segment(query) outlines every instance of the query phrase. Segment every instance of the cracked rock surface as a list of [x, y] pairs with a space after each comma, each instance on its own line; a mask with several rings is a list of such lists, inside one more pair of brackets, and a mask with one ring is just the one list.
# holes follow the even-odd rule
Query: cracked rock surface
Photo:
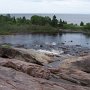
[[[62, 56], [58, 56], [58, 62], [56, 59], [55, 55], [51, 54], [39, 53], [36, 51], [22, 49], [14, 48], [5, 48], [0, 47], [0, 90], [90, 90], [90, 54], [89, 54], [85, 56], [71, 56], [67, 57]], [[58, 66], [57, 67], [53, 67], [53, 63], [54, 64]], [[55, 63], [56, 61], [56, 64]]]

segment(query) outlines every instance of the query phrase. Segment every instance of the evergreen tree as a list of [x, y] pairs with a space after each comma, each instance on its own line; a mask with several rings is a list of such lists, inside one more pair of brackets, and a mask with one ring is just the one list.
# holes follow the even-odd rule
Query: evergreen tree
[[63, 22], [61, 18], [59, 22], [59, 27], [63, 28], [61, 27], [63, 27]]
[[84, 26], [84, 24], [81, 20], [80, 26]]
[[58, 23], [58, 20], [57, 20], [55, 15], [54, 14], [52, 21], [52, 26], [56, 27]]
[[12, 21], [15, 25], [16, 21], [15, 17], [12, 17]]
[[25, 15], [22, 19], [22, 23], [25, 24], [26, 22], [26, 20]]

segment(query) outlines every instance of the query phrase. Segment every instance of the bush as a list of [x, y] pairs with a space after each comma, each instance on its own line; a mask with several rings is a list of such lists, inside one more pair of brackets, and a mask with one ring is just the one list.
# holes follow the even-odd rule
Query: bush
[[77, 30], [81, 30], [82, 28], [82, 27], [77, 25], [71, 24], [64, 24], [63, 27], [65, 29]]

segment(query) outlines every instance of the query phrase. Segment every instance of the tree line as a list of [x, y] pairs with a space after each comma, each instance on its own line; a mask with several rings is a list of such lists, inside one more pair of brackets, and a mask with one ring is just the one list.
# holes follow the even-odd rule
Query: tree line
[[14, 18], [16, 17], [11, 17], [10, 14], [6, 14], [8, 15], [0, 15], [0, 25], [6, 25], [4, 24], [15, 25], [37, 25], [42, 26], [49, 25], [56, 28], [58, 27], [64, 29], [90, 29], [90, 23], [83, 24], [85, 23], [81, 21], [80, 25], [74, 24], [73, 23], [69, 24], [68, 25], [67, 21], [61, 20], [63, 19], [57, 20], [57, 17], [54, 15], [52, 18], [52, 20], [50, 17], [46, 16], [45, 17], [43, 16], [33, 15], [30, 19], [26, 19], [25, 15], [24, 17]]
[[17, 18], [9, 16], [11, 15], [9, 14], [5, 15], [0, 15], [0, 23], [4, 23], [5, 25], [5, 23], [10, 24], [29, 24], [40, 25], [44, 25], [48, 24], [54, 27], [60, 26], [61, 27], [64, 25], [62, 24], [67, 24], [67, 22], [63, 20], [63, 22], [61, 18], [60, 21], [58, 21], [55, 15], [54, 15], [52, 19], [51, 18], [47, 16], [43, 17], [43, 16], [34, 15], [30, 18], [32, 19], [26, 19], [25, 15], [24, 17]]

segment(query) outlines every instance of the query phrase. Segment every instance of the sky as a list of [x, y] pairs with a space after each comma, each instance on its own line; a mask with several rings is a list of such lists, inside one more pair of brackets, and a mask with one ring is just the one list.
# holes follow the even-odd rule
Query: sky
[[0, 0], [0, 13], [63, 13], [78, 14], [90, 14], [90, 0]]

